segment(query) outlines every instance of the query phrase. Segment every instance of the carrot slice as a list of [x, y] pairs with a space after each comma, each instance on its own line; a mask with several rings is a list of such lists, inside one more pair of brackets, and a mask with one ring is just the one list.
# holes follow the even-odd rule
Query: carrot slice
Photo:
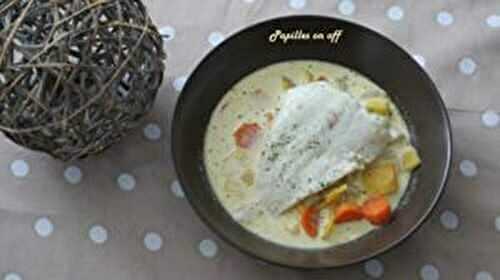
[[310, 206], [305, 209], [301, 216], [301, 223], [302, 227], [305, 231], [310, 237], [316, 237], [318, 233], [318, 224], [319, 222], [318, 217], [319, 213], [318, 209], [314, 206]]
[[253, 146], [256, 141], [259, 130], [260, 131], [261, 127], [256, 123], [243, 123], [233, 134], [233, 136], [237, 145], [242, 148], [249, 148]]
[[391, 217], [391, 208], [389, 202], [385, 197], [381, 196], [377, 196], [369, 199], [365, 201], [362, 207], [363, 216], [371, 223], [375, 225], [381, 225], [385, 224], [389, 222]]
[[359, 220], [363, 218], [363, 213], [360, 206], [358, 204], [351, 202], [345, 202], [341, 204], [340, 204], [338, 208], [336, 209], [335, 214], [335, 223], [338, 224], [347, 222], [352, 221]]

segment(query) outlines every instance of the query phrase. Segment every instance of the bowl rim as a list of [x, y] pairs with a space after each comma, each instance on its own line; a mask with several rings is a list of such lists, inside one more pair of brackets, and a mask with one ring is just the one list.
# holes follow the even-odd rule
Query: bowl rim
[[[213, 225], [209, 218], [203, 214], [203, 212], [199, 205], [193, 201], [188, 192], [186, 196], [187, 200], [198, 216], [219, 238], [241, 252], [257, 260], [276, 266], [302, 270], [318, 270], [333, 269], [351, 266], [384, 254], [400, 245], [412, 235], [418, 231], [421, 227], [429, 218], [443, 195], [450, 176], [453, 156], [453, 141], [452, 128], [449, 116], [448, 111], [436, 85], [427, 72], [422, 66], [418, 65], [422, 69], [422, 73], [429, 82], [433, 89], [431, 95], [436, 100], [443, 119], [443, 138], [446, 144], [446, 160], [444, 169], [439, 182], [436, 193], [424, 212], [411, 227], [406, 230], [404, 234], [390, 242], [384, 247], [380, 249], [374, 250], [362, 256], [352, 260], [344, 264], [335, 264], [320, 266], [297, 266], [271, 260], [265, 258], [246, 249], [233, 242], [223, 234], [223, 230]], [[193, 70], [189, 75], [184, 87], [178, 96], [175, 104], [175, 108], [171, 125], [171, 150], [176, 176], [182, 185], [184, 180], [181, 171], [177, 163], [178, 153], [174, 146], [175, 140], [177, 133], [176, 125], [179, 121], [185, 97], [185, 90], [192, 81], [192, 77], [199, 72], [202, 65], [220, 48], [239, 35], [262, 25], [271, 24], [274, 22], [286, 20], [328, 20], [335, 21], [354, 26], [359, 29], [376, 35], [407, 55], [411, 56], [409, 52], [388, 37], [375, 30], [352, 21], [336, 17], [310, 14], [312, 15], [289, 15], [274, 17], [258, 21], [252, 24], [245, 26], [230, 34], [225, 40], [205, 54], [201, 60], [197, 63]], [[308, 250], [300, 248], [292, 248], [298, 250]], [[418, 64], [414, 59], [414, 63]]]

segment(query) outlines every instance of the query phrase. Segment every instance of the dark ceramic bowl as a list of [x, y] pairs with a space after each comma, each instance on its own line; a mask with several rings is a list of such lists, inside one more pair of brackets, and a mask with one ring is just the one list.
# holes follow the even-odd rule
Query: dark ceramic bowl
[[[451, 157], [451, 131], [446, 109], [434, 84], [422, 68], [400, 47], [380, 34], [359, 25], [333, 18], [314, 16], [293, 16], [270, 20], [247, 28], [229, 38], [205, 57], [189, 78], [178, 101], [173, 122], [172, 142], [175, 165], [179, 179], [190, 202], [200, 217], [221, 237], [242, 251], [265, 261], [281, 265], [300, 268], [325, 268], [342, 266], [359, 262], [381, 253], [403, 241], [422, 224], [436, 204], [444, 188], [449, 172]], [[246, 230], [233, 220], [216, 198], [207, 176], [203, 161], [203, 145], [205, 132], [212, 112], [225, 93], [243, 77], [258, 69], [274, 63], [299, 59], [311, 59], [337, 63], [360, 72], [375, 82], [387, 92], [402, 112], [411, 132], [413, 142], [417, 147], [422, 158], [423, 164], [412, 176], [409, 189], [405, 194], [400, 207], [396, 210], [393, 222], [352, 242], [326, 249], [300, 249], [287, 247], [267, 241]], [[305, 39], [270, 42], [269, 38], [277, 29], [287, 33], [302, 29], [302, 34], [322, 32], [326, 35], [335, 30], [343, 30], [342, 35], [336, 44], [326, 40]]]

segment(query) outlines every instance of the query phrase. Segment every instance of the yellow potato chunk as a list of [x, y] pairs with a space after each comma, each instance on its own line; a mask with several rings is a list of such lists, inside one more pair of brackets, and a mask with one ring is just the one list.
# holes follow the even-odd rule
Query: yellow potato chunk
[[323, 197], [323, 199], [319, 206], [320, 209], [325, 207], [333, 203], [338, 201], [341, 197], [347, 190], [347, 184], [344, 183], [337, 187], [334, 187], [326, 192]]
[[389, 102], [386, 98], [382, 97], [374, 97], [366, 99], [365, 104], [366, 109], [370, 112], [385, 116], [386, 116], [390, 115], [391, 111], [390, 110]]
[[401, 164], [404, 170], [408, 171], [412, 171], [413, 170], [421, 164], [421, 160], [416, 149], [412, 146], [409, 146], [404, 149], [402, 153]]
[[331, 209], [329, 215], [328, 220], [321, 235], [321, 238], [324, 240], [328, 239], [335, 229], [335, 215], [333, 209]]
[[379, 194], [384, 195], [393, 193], [397, 191], [399, 186], [396, 167], [394, 163], [386, 163], [370, 167], [363, 172], [362, 177], [363, 184], [367, 193], [372, 194]]

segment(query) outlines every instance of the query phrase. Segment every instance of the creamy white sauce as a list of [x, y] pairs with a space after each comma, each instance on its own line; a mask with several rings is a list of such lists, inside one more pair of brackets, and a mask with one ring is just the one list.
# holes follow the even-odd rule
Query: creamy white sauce
[[[388, 96], [385, 92], [370, 80], [355, 72], [339, 65], [316, 61], [303, 60], [280, 63], [263, 68], [242, 79], [224, 96], [212, 115], [205, 138], [204, 161], [211, 184], [219, 200], [232, 216], [243, 205], [250, 203], [255, 199], [255, 168], [262, 144], [249, 149], [237, 148], [232, 133], [243, 123], [258, 123], [264, 131], [270, 127], [269, 112], [275, 115], [279, 110], [280, 99], [286, 94], [285, 86], [306, 84], [318, 79], [326, 80], [333, 86], [347, 92], [360, 102], [365, 98], [375, 96]], [[366, 221], [353, 222], [337, 225], [334, 233], [326, 240], [319, 237], [311, 238], [300, 229], [296, 211], [289, 211], [277, 217], [264, 212], [242, 224], [245, 228], [266, 239], [286, 246], [308, 248], [316, 248], [336, 245], [356, 239], [376, 228]], [[390, 125], [395, 130], [403, 132], [403, 137], [389, 146], [379, 158], [391, 160], [396, 158], [400, 149], [410, 143], [408, 129], [396, 107], [391, 103], [392, 114], [390, 118]], [[389, 197], [393, 209], [396, 208], [407, 187], [411, 172], [400, 171], [399, 176], [399, 191]], [[322, 212], [319, 218], [325, 218], [326, 213]]]

